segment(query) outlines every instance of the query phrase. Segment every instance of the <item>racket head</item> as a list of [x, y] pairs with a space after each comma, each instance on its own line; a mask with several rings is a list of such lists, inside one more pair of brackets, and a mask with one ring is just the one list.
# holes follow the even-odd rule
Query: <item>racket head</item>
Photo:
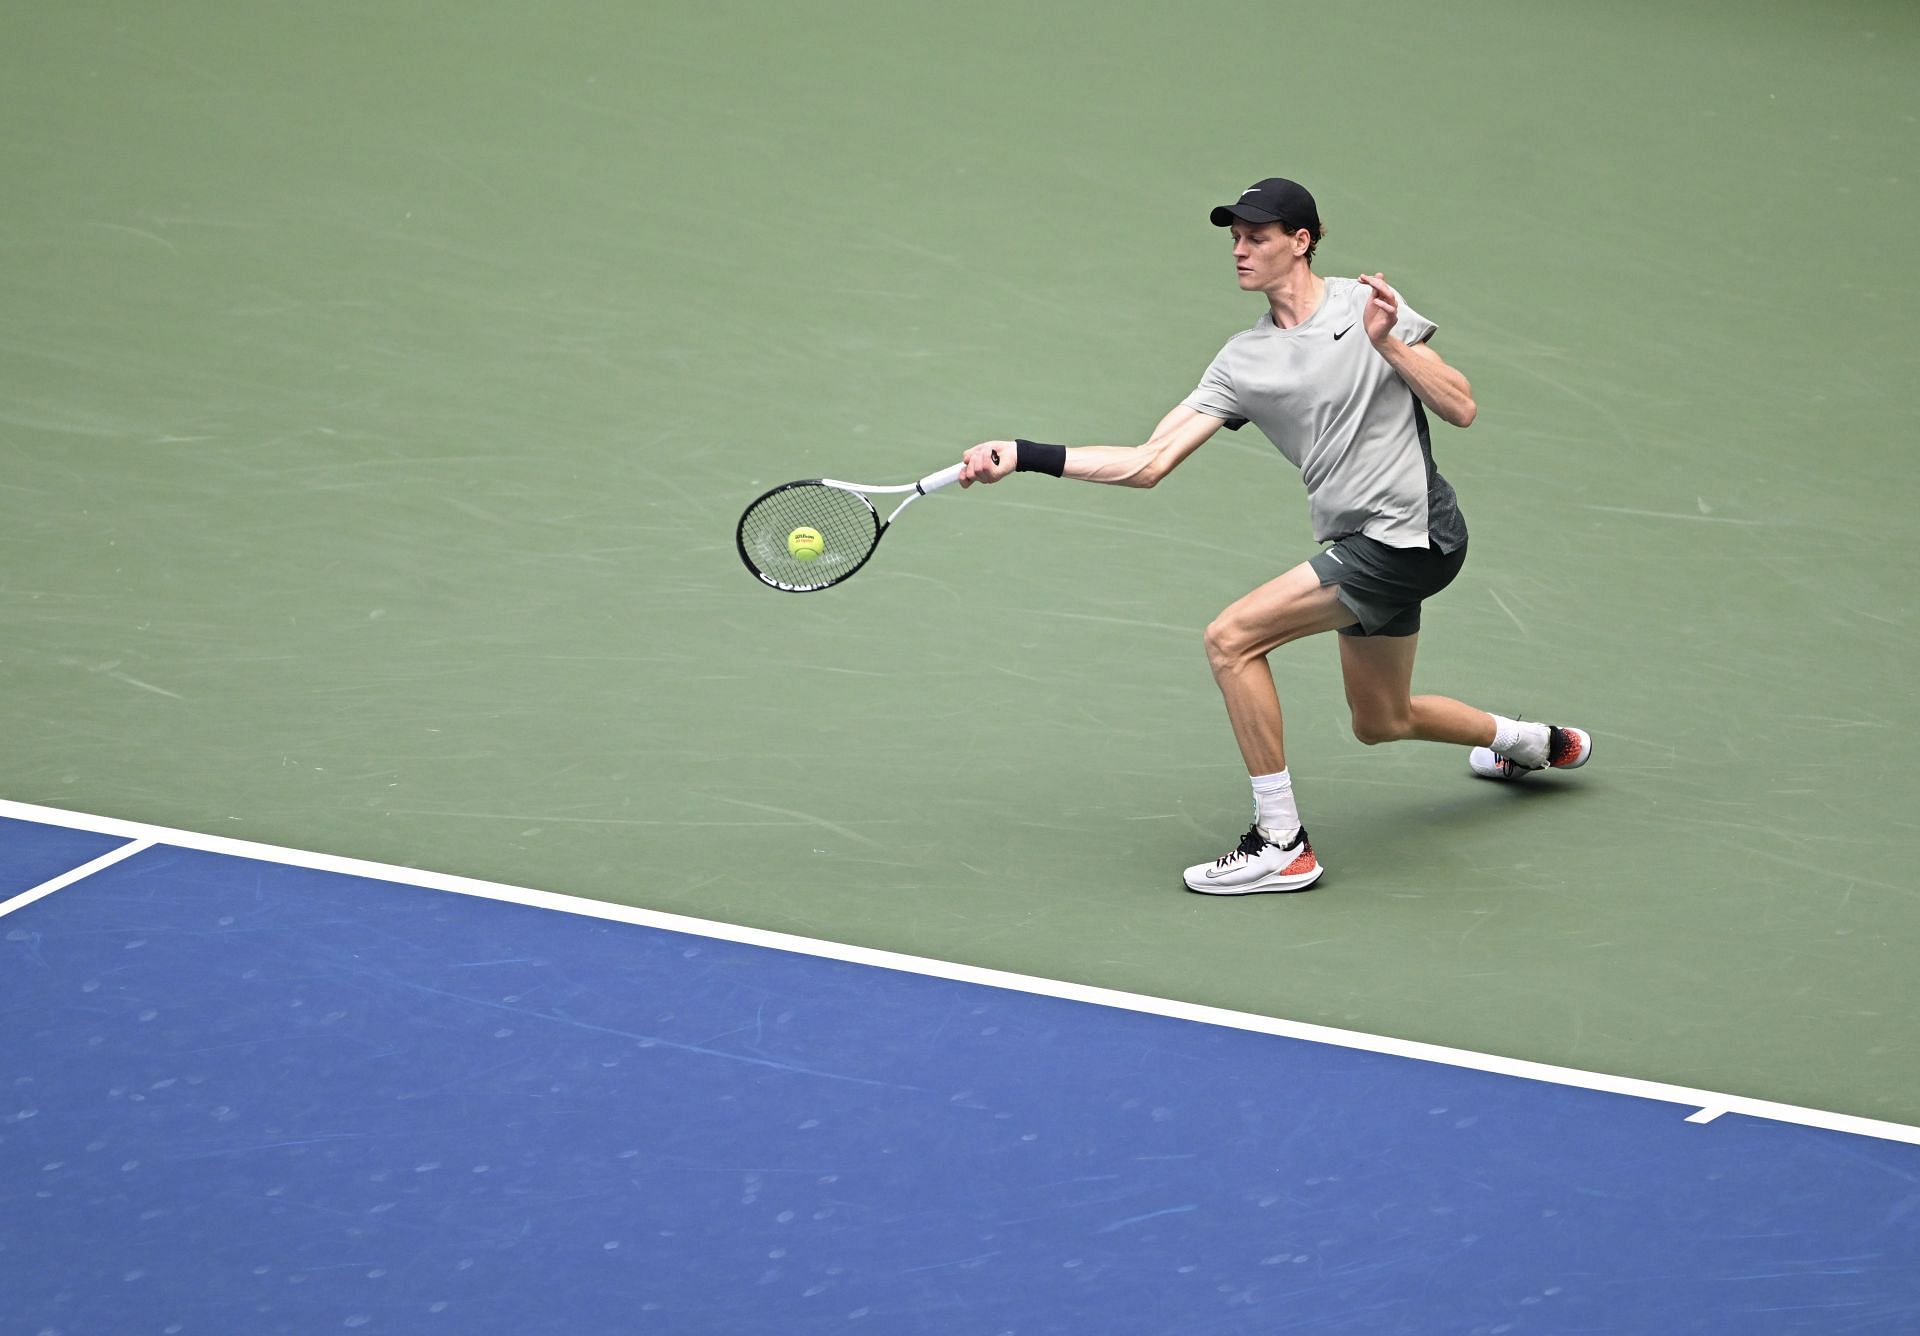
[[[814, 479], [789, 482], [766, 492], [747, 506], [737, 526], [736, 541], [743, 564], [766, 585], [784, 592], [817, 592], [844, 581], [864, 566], [878, 544], [885, 527], [873, 505], [864, 495]], [[788, 543], [790, 533], [802, 527], [817, 530], [823, 541], [823, 553], [809, 562], [790, 554]]]

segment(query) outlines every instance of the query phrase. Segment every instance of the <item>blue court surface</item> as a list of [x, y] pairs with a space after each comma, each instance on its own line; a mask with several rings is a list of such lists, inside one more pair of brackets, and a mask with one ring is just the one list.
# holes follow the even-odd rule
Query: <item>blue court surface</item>
[[130, 827], [8, 805], [0, 849], [0, 1331], [31, 1333], [676, 1333], [1909, 1332], [1920, 1330], [1920, 1151], [1914, 1130], [1787, 1109], [1768, 1117], [1699, 1092], [1530, 1076], [1290, 1027], [1009, 979], [1002, 987], [929, 962], [834, 958], [821, 943], [759, 944], [744, 931], [469, 883]]

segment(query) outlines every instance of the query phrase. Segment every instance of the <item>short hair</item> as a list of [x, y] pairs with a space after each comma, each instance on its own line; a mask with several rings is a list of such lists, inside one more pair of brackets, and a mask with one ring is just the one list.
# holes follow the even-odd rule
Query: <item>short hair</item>
[[1313, 260], [1319, 243], [1327, 233], [1323, 224], [1317, 233], [1310, 228], [1293, 226], [1282, 220], [1279, 225], [1285, 228], [1290, 236], [1302, 230], [1308, 231], [1310, 235], [1310, 243], [1304, 257], [1310, 264]]

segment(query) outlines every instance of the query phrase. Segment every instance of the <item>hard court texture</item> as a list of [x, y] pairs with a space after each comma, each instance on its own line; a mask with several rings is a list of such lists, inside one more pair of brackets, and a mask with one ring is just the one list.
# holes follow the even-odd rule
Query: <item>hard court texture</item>
[[[12, 799], [505, 882], [1436, 1043], [1907, 1122], [1920, 1120], [1912, 952], [1920, 928], [1910, 713], [1920, 542], [1913, 502], [1919, 17], [1899, 3], [1724, 8], [1147, 5], [451, 5], [226, 6], [45, 8], [15, 22], [0, 49], [0, 341], [0, 794]], [[1275, 171], [1309, 183], [1328, 223], [1322, 272], [1386, 271], [1475, 386], [1481, 420], [1434, 442], [1474, 534], [1463, 577], [1428, 609], [1415, 687], [1593, 730], [1592, 766], [1509, 789], [1473, 781], [1456, 750], [1353, 740], [1329, 637], [1275, 655], [1297, 792], [1328, 875], [1310, 895], [1216, 904], [1180, 892], [1180, 868], [1228, 849], [1247, 822], [1246, 782], [1199, 644], [1215, 611], [1313, 552], [1298, 479], [1252, 431], [1218, 437], [1151, 494], [1025, 478], [917, 503], [854, 582], [817, 597], [775, 594], [740, 569], [731, 527], [745, 501], [788, 477], [909, 481], [986, 438], [1137, 442], [1259, 306], [1240, 292], [1207, 208]]]

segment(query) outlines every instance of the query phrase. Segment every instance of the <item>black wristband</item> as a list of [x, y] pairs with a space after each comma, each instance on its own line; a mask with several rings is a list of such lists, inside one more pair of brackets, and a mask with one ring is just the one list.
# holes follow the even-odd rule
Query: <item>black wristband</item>
[[1063, 477], [1067, 447], [1062, 445], [1041, 443], [1023, 439], [1016, 439], [1017, 454], [1015, 472], [1040, 472], [1056, 477]]

